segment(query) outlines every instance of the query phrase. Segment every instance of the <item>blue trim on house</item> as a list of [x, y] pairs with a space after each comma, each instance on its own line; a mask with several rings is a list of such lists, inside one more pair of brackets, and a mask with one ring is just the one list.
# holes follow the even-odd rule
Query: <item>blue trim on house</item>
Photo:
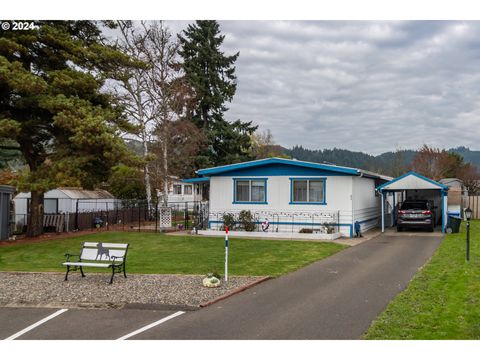
[[216, 176], [231, 177], [252, 177], [257, 176], [262, 177], [269, 176], [267, 177], [290, 176], [308, 177], [321, 176], [354, 176], [354, 175], [324, 170], [302, 167], [284, 164], [268, 164], [266, 165], [227, 171], [217, 175], [211, 175], [212, 177]]
[[210, 180], [210, 178], [206, 177], [202, 178], [195, 178], [185, 179], [181, 180], [181, 182], [188, 183], [202, 183], [209, 182]]
[[269, 159], [264, 159], [247, 162], [216, 167], [205, 169], [201, 169], [197, 171], [197, 174], [202, 175], [219, 175], [234, 171], [234, 170], [247, 169], [273, 164], [278, 165], [280, 164], [293, 166], [302, 168], [306, 168], [327, 171], [335, 173], [359, 176], [362, 173], [357, 169], [332, 165], [293, 160], [278, 158], [267, 158]]
[[[268, 196], [267, 186], [268, 182], [268, 178], [233, 178], [233, 199], [232, 204], [268, 204], [268, 200], [267, 196]], [[265, 201], [263, 202], [240, 201], [236, 201], [236, 182], [239, 181], [253, 181], [251, 180], [262, 181], [263, 181], [265, 185]], [[251, 185], [249, 191], [251, 198]]]
[[[310, 177], [306, 178], [298, 177], [291, 177], [289, 178], [290, 182], [290, 200], [289, 204], [292, 205], [325, 205], [327, 204], [326, 199], [326, 184], [327, 178], [323, 177]], [[293, 181], [295, 181], [296, 180], [322, 180], [324, 181], [323, 186], [324, 184], [324, 201], [322, 202], [294, 202], [293, 199]], [[308, 191], [308, 186], [307, 188], [307, 193]]]
[[[392, 180], [381, 185], [377, 187], [376, 191], [382, 191], [383, 193], [383, 189], [387, 186], [392, 184], [406, 177], [411, 175], [426, 181], [430, 183], [439, 187], [438, 191], [439, 190], [448, 190], [448, 186], [444, 185], [433, 180], [425, 177], [413, 171], [410, 171], [405, 174]], [[395, 190], [386, 189], [386, 191], [393, 191]], [[405, 189], [397, 189], [400, 190], [407, 190]]]

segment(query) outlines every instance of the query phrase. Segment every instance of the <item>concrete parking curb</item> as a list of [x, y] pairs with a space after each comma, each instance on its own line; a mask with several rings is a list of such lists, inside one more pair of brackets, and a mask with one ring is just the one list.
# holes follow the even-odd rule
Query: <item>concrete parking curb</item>
[[207, 302], [200, 304], [199, 307], [203, 308], [211, 305], [227, 298], [244, 291], [260, 283], [268, 280], [273, 278], [269, 276], [265, 276], [249, 284], [240, 287], [232, 291]]

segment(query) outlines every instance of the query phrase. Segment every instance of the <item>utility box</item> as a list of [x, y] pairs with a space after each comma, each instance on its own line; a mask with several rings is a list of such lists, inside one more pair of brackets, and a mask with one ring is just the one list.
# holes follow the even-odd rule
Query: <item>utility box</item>
[[12, 200], [12, 196], [15, 190], [14, 187], [4, 185], [0, 185], [0, 241], [4, 240], [8, 240], [11, 234], [12, 223], [13, 219], [13, 213], [11, 207]]

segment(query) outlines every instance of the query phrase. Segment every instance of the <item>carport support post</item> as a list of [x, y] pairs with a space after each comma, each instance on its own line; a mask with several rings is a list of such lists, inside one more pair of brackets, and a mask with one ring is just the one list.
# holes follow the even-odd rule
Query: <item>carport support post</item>
[[384, 195], [383, 190], [380, 191], [381, 195], [381, 224], [382, 234], [385, 230], [384, 221]]
[[443, 190], [441, 190], [441, 205], [442, 223], [442, 234], [444, 234], [445, 230], [445, 212], [444, 208], [445, 204], [444, 205], [445, 199], [445, 191]]

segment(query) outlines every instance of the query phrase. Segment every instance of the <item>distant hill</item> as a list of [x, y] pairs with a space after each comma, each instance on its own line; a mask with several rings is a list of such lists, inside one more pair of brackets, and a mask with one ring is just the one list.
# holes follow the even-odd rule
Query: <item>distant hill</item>
[[[284, 153], [294, 159], [322, 163], [330, 163], [350, 167], [354, 167], [381, 173], [386, 175], [397, 176], [408, 170], [417, 152], [416, 150], [402, 150], [398, 152], [386, 152], [377, 156], [373, 156], [362, 152], [355, 152], [344, 149], [333, 148], [335, 149], [313, 150], [306, 149], [301, 146], [296, 146], [291, 149], [283, 149]], [[480, 168], [480, 151], [472, 150], [465, 147], [451, 148], [448, 151], [460, 154], [466, 162], [470, 162], [478, 168]]]
[[474, 165], [478, 168], [480, 168], [480, 151], [475, 150], [471, 150], [468, 148], [462, 146], [462, 147], [453, 148], [448, 150], [449, 151], [457, 153], [463, 157], [465, 161], [465, 162], [469, 162]]

